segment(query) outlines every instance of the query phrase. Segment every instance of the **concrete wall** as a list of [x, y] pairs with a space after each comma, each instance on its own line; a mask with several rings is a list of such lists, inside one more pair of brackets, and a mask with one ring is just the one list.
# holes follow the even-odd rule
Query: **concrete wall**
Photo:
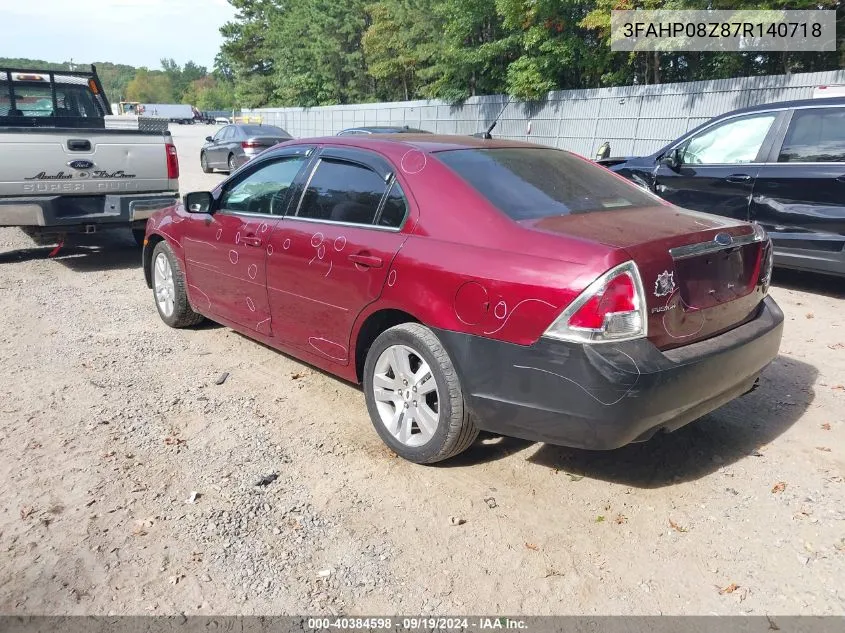
[[845, 84], [845, 71], [825, 72], [668, 84], [551, 92], [545, 102], [510, 102], [502, 95], [469, 98], [463, 105], [451, 105], [436, 100], [298, 108], [267, 108], [243, 111], [243, 115], [260, 115], [265, 123], [283, 127], [296, 138], [330, 135], [348, 127], [368, 125], [406, 125], [442, 134], [469, 134], [484, 130], [507, 103], [493, 136], [528, 141], [570, 150], [586, 156], [593, 156], [602, 142], [610, 141], [613, 156], [648, 154], [712, 117], [741, 107], [763, 103], [811, 97], [814, 88], [820, 85]]

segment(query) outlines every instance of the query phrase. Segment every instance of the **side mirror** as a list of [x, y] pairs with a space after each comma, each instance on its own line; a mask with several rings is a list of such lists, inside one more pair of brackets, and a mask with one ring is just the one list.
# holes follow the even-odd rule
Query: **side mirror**
[[660, 159], [660, 164], [664, 165], [668, 167], [673, 170], [677, 170], [681, 166], [680, 153], [678, 149], [674, 149], [665, 155]]
[[212, 136], [207, 136], [205, 140], [207, 141], [205, 142], [213, 142], [213, 140]]
[[192, 192], [185, 195], [184, 200], [184, 208], [190, 213], [205, 214], [210, 213], [214, 200], [213, 195], [209, 192], [203, 191], [201, 192]]

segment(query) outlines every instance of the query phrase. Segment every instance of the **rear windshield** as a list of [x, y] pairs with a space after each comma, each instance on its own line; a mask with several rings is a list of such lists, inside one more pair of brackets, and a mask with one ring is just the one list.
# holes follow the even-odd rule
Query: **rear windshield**
[[246, 135], [255, 137], [264, 136], [291, 137], [286, 131], [281, 128], [273, 126], [244, 125], [242, 128]]
[[11, 83], [15, 98], [14, 107], [12, 105], [8, 83], [4, 81], [0, 90], [0, 116], [19, 117], [75, 117], [84, 118], [103, 117], [97, 106], [93, 95], [86, 85], [68, 85], [56, 84], [56, 100], [54, 105], [51, 84], [34, 84], [15, 82]]
[[543, 148], [495, 148], [491, 149], [451, 150], [437, 153], [437, 157], [498, 208], [515, 221], [640, 206], [654, 206], [657, 202], [651, 195], [594, 164], [563, 151]]

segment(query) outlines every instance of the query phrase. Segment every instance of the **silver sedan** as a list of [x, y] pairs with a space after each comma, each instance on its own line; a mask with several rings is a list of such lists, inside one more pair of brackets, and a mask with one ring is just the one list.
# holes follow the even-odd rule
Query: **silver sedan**
[[215, 168], [231, 173], [241, 166], [266, 149], [286, 140], [290, 140], [292, 136], [283, 129], [275, 126], [256, 124], [233, 124], [222, 127], [214, 136], [206, 137], [206, 142], [201, 151], [200, 159], [202, 170], [206, 173], [211, 173]]

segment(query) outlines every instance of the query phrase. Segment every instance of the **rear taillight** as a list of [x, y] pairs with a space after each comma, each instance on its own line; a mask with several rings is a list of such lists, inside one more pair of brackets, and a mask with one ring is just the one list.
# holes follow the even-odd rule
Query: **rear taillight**
[[763, 228], [758, 223], [753, 223], [753, 227], [755, 236], [761, 243], [761, 260], [759, 272], [758, 282], [764, 293], [767, 293], [771, 280], [774, 258], [772, 241], [768, 236]]
[[647, 333], [647, 319], [644, 290], [637, 267], [632, 260], [614, 268], [604, 274], [595, 281], [571, 303], [545, 333], [544, 336], [561, 340], [585, 343], [619, 341], [645, 337]]
[[262, 147], [263, 147], [262, 143], [255, 141], [246, 141], [241, 143], [242, 148], [245, 149], [256, 149]]
[[166, 149], [167, 171], [168, 179], [178, 179], [180, 174], [177, 150], [175, 145], [169, 143], [165, 145]]

